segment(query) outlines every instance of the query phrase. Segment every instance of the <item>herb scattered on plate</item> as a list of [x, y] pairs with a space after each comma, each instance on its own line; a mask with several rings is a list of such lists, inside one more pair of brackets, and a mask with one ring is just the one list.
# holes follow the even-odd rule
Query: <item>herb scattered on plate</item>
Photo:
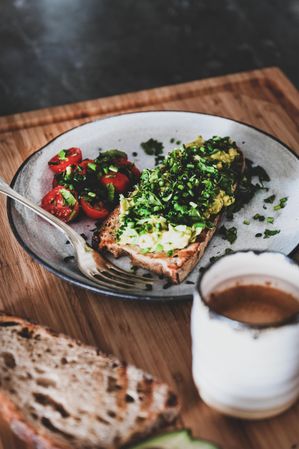
[[275, 229], [277, 230], [272, 230], [266, 229], [264, 232], [264, 237], [263, 237], [264, 239], [269, 238], [281, 232], [279, 231], [281, 230]]
[[288, 200], [288, 197], [283, 197], [285, 198], [281, 198], [279, 201], [279, 204], [273, 207], [275, 208], [272, 208], [276, 211], [277, 211], [285, 207]]
[[155, 165], [157, 165], [164, 160], [163, 151], [163, 147], [164, 149], [163, 143], [156, 140], [152, 138], [149, 139], [149, 140], [140, 144], [143, 149], [147, 155], [151, 155], [155, 156]]
[[219, 229], [219, 233], [222, 237], [222, 239], [229, 241], [230, 244], [232, 244], [236, 241], [237, 237], [237, 229], [236, 227], [226, 228], [223, 224]]

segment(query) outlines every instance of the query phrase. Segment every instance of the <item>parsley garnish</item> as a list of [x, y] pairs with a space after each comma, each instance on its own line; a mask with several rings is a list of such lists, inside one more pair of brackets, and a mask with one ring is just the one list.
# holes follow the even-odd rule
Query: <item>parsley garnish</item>
[[267, 223], [273, 224], [274, 222], [274, 217], [267, 217]]
[[253, 218], [255, 220], [257, 220], [261, 222], [265, 221], [265, 216], [261, 215], [258, 213], [254, 215]]
[[164, 147], [162, 143], [152, 138], [149, 139], [149, 140], [140, 144], [143, 149], [147, 155], [151, 155], [155, 156], [155, 163], [156, 165], [163, 161], [164, 158], [163, 153], [163, 149]]
[[265, 204], [266, 203], [271, 203], [271, 205], [274, 201], [276, 197], [276, 194], [275, 196], [274, 194], [264, 199]]
[[276, 211], [281, 209], [285, 207], [288, 200], [288, 197], [283, 197], [285, 198], [281, 198], [279, 201], [279, 204], [273, 207], [275, 208], [272, 208]]
[[266, 238], [270, 238], [270, 237], [275, 235], [281, 232], [279, 231], [281, 230], [272, 230], [266, 229], [264, 232], [264, 238], [263, 236], [264, 240]]
[[71, 192], [65, 189], [60, 189], [60, 192], [62, 196], [66, 202], [69, 206], [73, 206], [75, 205], [77, 200], [76, 199]]
[[236, 241], [237, 237], [237, 231], [236, 227], [226, 228], [224, 225], [219, 228], [219, 232], [223, 239], [229, 241], [230, 244], [232, 244]]
[[255, 234], [255, 237], [258, 238], [262, 237], [262, 233], [259, 233]]
[[58, 157], [61, 161], [63, 160], [67, 160], [66, 154], [66, 150], [62, 150], [58, 153]]

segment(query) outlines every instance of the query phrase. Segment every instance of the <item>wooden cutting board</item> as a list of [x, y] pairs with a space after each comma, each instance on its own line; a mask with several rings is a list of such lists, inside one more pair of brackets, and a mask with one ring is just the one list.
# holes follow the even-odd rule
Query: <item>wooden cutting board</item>
[[[182, 415], [181, 424], [192, 429], [193, 435], [214, 441], [226, 449], [294, 449], [299, 447], [299, 402], [283, 415], [272, 419], [256, 422], [248, 422], [223, 416], [209, 408], [200, 400], [193, 383], [191, 373], [190, 318], [191, 302], [174, 304], [129, 303], [105, 298], [75, 287], [59, 279], [34, 262], [17, 243], [9, 228], [5, 207], [5, 200], [1, 196], [0, 235], [1, 252], [0, 257], [0, 309], [31, 319], [99, 347], [106, 352], [111, 353], [148, 371], [170, 384], [177, 392], [182, 403]], [[299, 154], [299, 129], [298, 92], [278, 68], [271, 68], [154, 89], [9, 116], [0, 118], [0, 174], [9, 182], [18, 167], [28, 155], [62, 132], [79, 124], [104, 116], [137, 110], [176, 109], [216, 114], [246, 122], [256, 126], [276, 136], [287, 144]], [[16, 441], [2, 423], [1, 431], [4, 449], [12, 449], [24, 447], [21, 443]]]

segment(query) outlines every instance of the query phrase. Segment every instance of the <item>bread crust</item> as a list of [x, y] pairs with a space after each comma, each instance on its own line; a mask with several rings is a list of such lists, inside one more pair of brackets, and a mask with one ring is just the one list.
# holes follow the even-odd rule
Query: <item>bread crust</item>
[[97, 236], [98, 238], [97, 249], [101, 251], [105, 250], [109, 252], [116, 258], [126, 255], [130, 257], [133, 265], [144, 268], [157, 274], [167, 276], [173, 283], [177, 284], [181, 282], [186, 278], [196, 265], [203, 255], [216, 230], [222, 216], [217, 216], [214, 222], [214, 227], [202, 232], [196, 242], [183, 249], [176, 250], [172, 256], [166, 256], [165, 253], [151, 253], [143, 254], [138, 251], [138, 247], [131, 245], [120, 245], [116, 240], [116, 233], [118, 228], [119, 218], [119, 207], [117, 207], [103, 224]]
[[[0, 413], [3, 419], [9, 426], [14, 434], [31, 447], [37, 449], [73, 449], [74, 447], [70, 442], [65, 440], [63, 436], [58, 436], [39, 425], [28, 419], [23, 411], [12, 399], [8, 390], [4, 389], [0, 381]], [[126, 442], [134, 441], [138, 438], [145, 436], [153, 430], [168, 425], [176, 419], [178, 414], [178, 405], [176, 396], [168, 389], [165, 398], [164, 409], [155, 415], [150, 415], [147, 423], [138, 426], [137, 423], [134, 428], [129, 430], [127, 435]], [[54, 339], [64, 339], [69, 343], [78, 346], [95, 350], [92, 346], [83, 345], [81, 342], [64, 335], [55, 332], [48, 328], [27, 321], [17, 317], [8, 315], [0, 311], [0, 328], [20, 325], [33, 333], [37, 331], [42, 336], [49, 336]], [[106, 356], [97, 350], [97, 354], [105, 358], [105, 360], [116, 363], [118, 367], [122, 367], [126, 370], [126, 364], [111, 356]], [[96, 449], [116, 449], [120, 445], [102, 445], [98, 444]], [[153, 389], [163, 384], [157, 380], [152, 378]], [[5, 347], [0, 348], [5, 351]]]
[[[117, 258], [124, 255], [129, 256], [133, 265], [139, 267], [146, 269], [160, 275], [164, 275], [170, 279], [172, 283], [177, 284], [183, 281], [191, 272], [203, 256], [222, 218], [222, 213], [214, 218], [214, 227], [210, 229], [205, 229], [198, 237], [196, 241], [185, 248], [174, 251], [173, 256], [168, 256], [164, 253], [151, 253], [141, 254], [137, 246], [131, 245], [122, 245], [117, 242], [116, 237], [116, 233], [119, 226], [119, 207], [117, 207], [107, 219], [94, 237], [94, 247], [100, 251], [107, 251]], [[238, 163], [240, 177], [243, 172], [245, 167], [245, 160], [242, 152], [239, 149], [240, 159]], [[237, 188], [237, 181], [235, 188]]]

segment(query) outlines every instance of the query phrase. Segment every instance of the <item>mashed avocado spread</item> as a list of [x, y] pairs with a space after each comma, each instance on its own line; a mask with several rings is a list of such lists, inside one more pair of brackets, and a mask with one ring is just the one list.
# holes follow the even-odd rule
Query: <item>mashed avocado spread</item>
[[235, 162], [239, 159], [239, 154], [236, 144], [228, 137], [221, 138], [217, 136], [205, 141], [200, 136], [194, 141], [177, 148], [170, 152], [163, 162], [153, 169], [145, 169], [142, 173], [140, 182], [128, 198], [122, 197], [120, 203], [120, 224], [117, 234], [117, 239], [120, 244], [128, 244], [137, 245], [143, 253], [154, 252], [162, 252], [172, 255], [175, 250], [184, 248], [194, 241], [204, 229], [213, 227], [213, 218], [225, 207], [231, 205], [234, 201], [234, 193], [238, 172]]

